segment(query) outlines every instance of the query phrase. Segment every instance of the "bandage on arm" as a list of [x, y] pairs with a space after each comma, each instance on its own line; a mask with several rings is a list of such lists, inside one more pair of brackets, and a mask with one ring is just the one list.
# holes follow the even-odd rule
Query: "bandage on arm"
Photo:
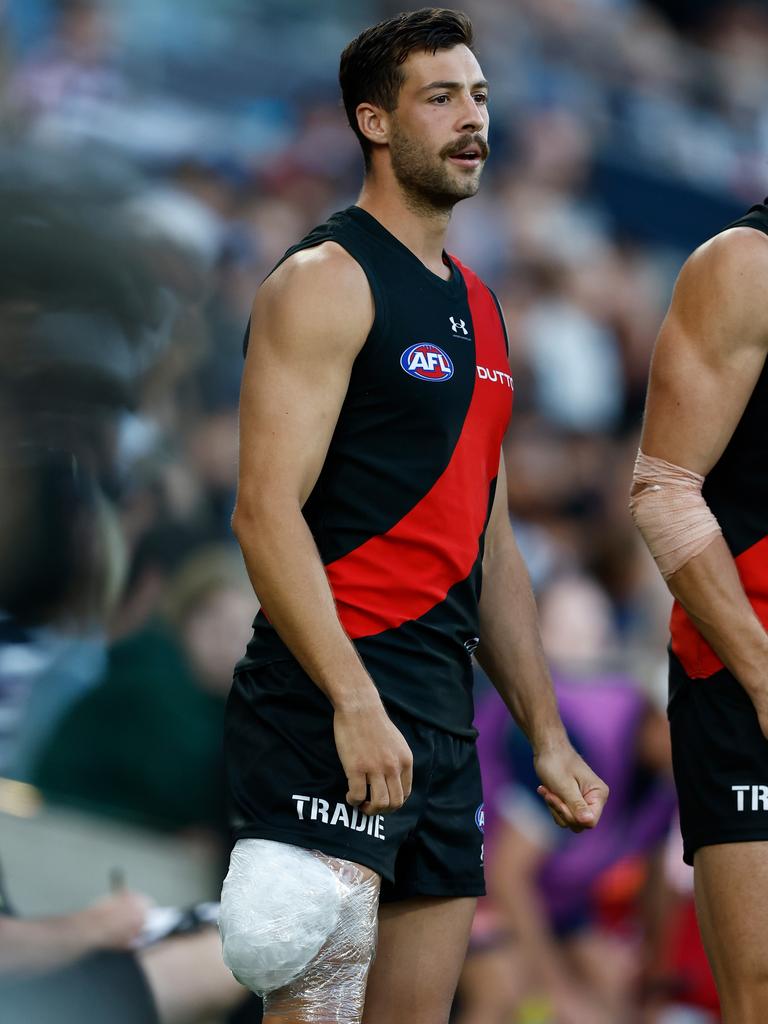
[[635, 464], [629, 508], [634, 521], [665, 580], [667, 580], [693, 558], [705, 550], [722, 531], [702, 495], [704, 476], [656, 457], [649, 456], [639, 450]]

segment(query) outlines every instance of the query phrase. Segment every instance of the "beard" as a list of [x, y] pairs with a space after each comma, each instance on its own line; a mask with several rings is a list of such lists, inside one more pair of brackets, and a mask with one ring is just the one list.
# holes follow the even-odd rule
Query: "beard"
[[478, 190], [483, 163], [474, 173], [457, 173], [447, 162], [450, 155], [459, 152], [473, 144], [479, 147], [482, 158], [487, 158], [488, 148], [487, 143], [475, 135], [468, 135], [435, 154], [419, 141], [403, 132], [394, 124], [389, 146], [393, 172], [410, 206], [419, 212], [449, 212], [457, 202], [475, 195]]

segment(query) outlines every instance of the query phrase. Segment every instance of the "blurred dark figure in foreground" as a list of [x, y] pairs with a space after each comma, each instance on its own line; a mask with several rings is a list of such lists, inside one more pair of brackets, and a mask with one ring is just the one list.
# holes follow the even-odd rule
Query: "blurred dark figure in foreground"
[[[121, 229], [117, 215], [104, 209], [125, 195], [126, 181], [104, 177], [103, 168], [92, 169], [82, 179], [61, 169], [53, 155], [20, 150], [0, 163], [0, 470], [0, 700], [3, 710], [0, 734], [0, 774], [7, 774], [16, 759], [24, 721], [33, 704], [42, 716], [38, 724], [42, 729], [98, 673], [104, 656], [104, 623], [123, 583], [125, 551], [113, 500], [117, 490], [113, 453], [117, 421], [132, 400], [141, 365], [154, 343], [148, 340], [161, 321], [162, 296], [138, 240]], [[38, 683], [56, 681], [38, 692]]]
[[[17, 153], [0, 165], [0, 508], [0, 774], [13, 762], [36, 687], [46, 677], [52, 697], [45, 716], [48, 723], [97, 678], [106, 640], [106, 622], [125, 581], [127, 552], [116, 509], [122, 486], [118, 448], [120, 419], [135, 403], [142, 378], [166, 344], [184, 282], [178, 259], [170, 275], [151, 240], [139, 234], [120, 212], [124, 199], [139, 184], [105, 164], [75, 174], [72, 154], [59, 163], [54, 153]], [[201, 921], [186, 935], [149, 934], [149, 901], [142, 895], [121, 889], [90, 907], [64, 916], [27, 920], [14, 914], [10, 897], [0, 889], [0, 1005], [7, 1024], [82, 1024], [181, 1024], [224, 1014], [241, 1004], [246, 994], [222, 965], [216, 928]], [[157, 686], [173, 688], [177, 666], [166, 663], [170, 673]], [[204, 653], [197, 666], [204, 677], [209, 667]], [[66, 700], [55, 689], [66, 678]]]
[[52, 717], [97, 674], [104, 655], [104, 624], [122, 588], [126, 553], [114, 506], [120, 489], [116, 448], [120, 418], [135, 401], [141, 374], [161, 347], [170, 322], [171, 297], [152, 270], [152, 253], [118, 213], [121, 202], [138, 183], [108, 162], [78, 173], [61, 171], [53, 154], [20, 150], [0, 163], [0, 426], [0, 696], [4, 710], [0, 735], [0, 774], [9, 770], [17, 752], [20, 724], [36, 684], [55, 664], [57, 685], [40, 703]]

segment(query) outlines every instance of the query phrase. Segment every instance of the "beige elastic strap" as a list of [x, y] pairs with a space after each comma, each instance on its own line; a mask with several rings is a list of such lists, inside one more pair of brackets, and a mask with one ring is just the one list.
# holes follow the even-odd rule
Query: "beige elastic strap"
[[722, 530], [702, 496], [703, 476], [656, 457], [649, 457], [639, 450], [635, 464], [629, 508], [635, 523], [641, 533], [665, 580], [684, 566], [689, 560], [702, 552]]

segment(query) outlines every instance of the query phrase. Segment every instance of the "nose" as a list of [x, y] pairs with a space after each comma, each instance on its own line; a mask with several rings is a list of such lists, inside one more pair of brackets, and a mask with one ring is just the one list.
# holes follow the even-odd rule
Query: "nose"
[[468, 92], [465, 96], [461, 109], [458, 113], [458, 127], [460, 131], [465, 133], [469, 132], [474, 133], [480, 131], [483, 127], [485, 122], [484, 117], [484, 108], [476, 102], [475, 98]]

